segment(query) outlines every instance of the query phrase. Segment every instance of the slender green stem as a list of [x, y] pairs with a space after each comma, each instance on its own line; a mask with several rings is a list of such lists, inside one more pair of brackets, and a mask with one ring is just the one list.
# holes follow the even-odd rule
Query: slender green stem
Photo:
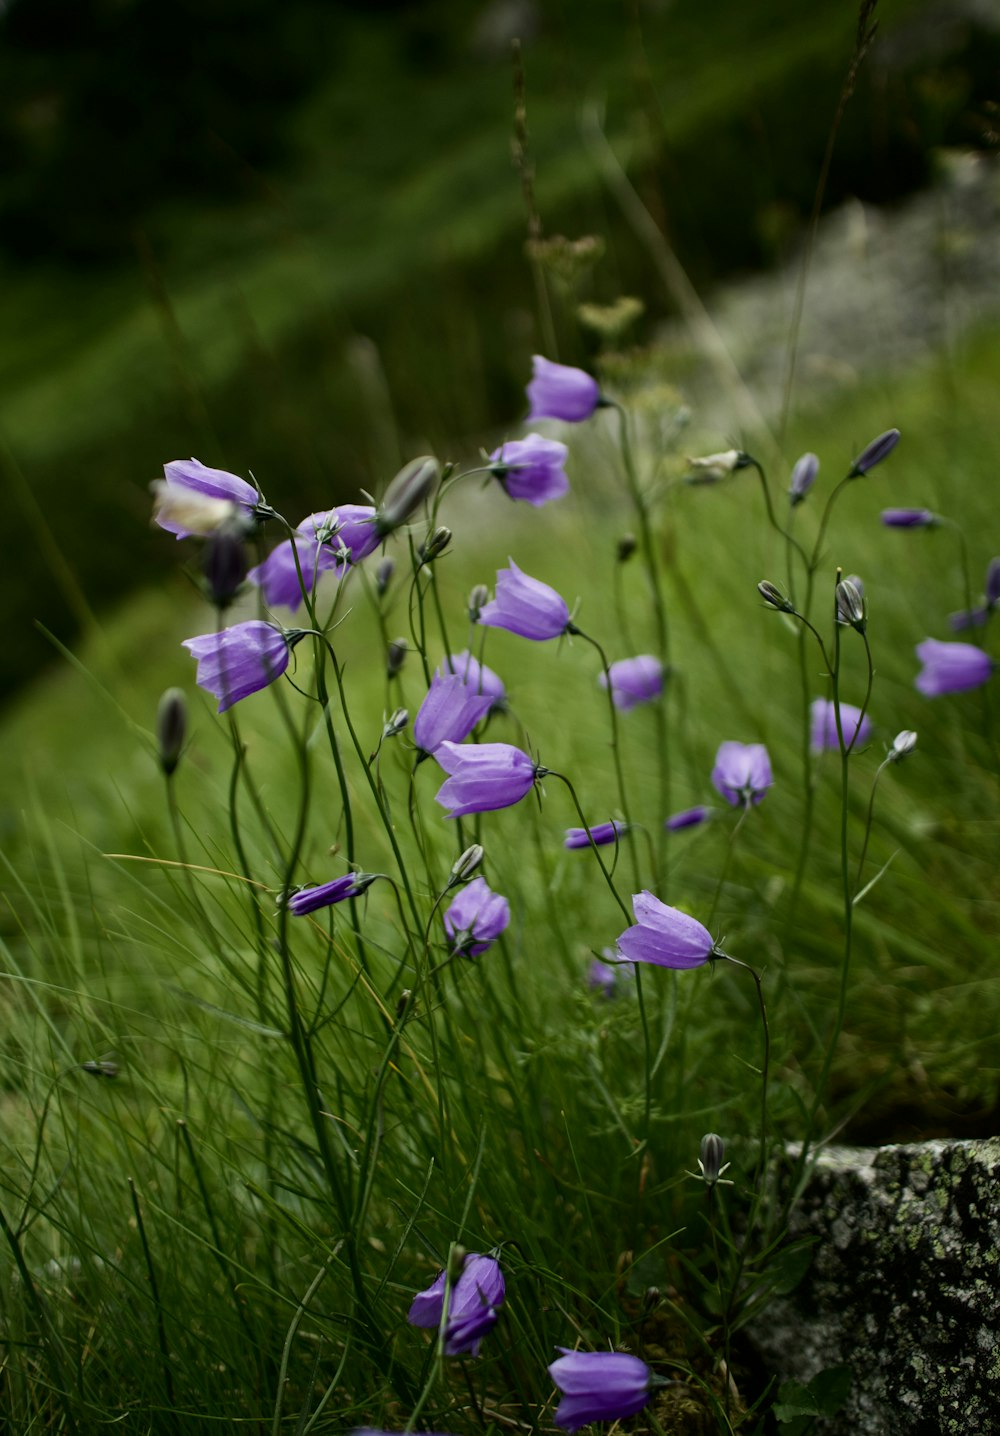
[[[620, 732], [617, 708], [615, 704], [609, 663], [603, 648], [598, 641], [573, 625], [570, 631], [590, 644], [597, 652], [601, 662], [605, 681], [611, 729], [611, 745], [622, 814], [628, 827], [632, 827], [632, 821], [621, 756]], [[641, 885], [636, 844], [632, 841], [630, 848], [634, 883], [637, 890]]]

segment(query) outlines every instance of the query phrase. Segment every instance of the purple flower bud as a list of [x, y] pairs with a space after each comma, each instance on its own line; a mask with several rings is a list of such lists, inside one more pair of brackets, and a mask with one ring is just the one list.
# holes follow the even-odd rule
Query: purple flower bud
[[488, 696], [480, 694], [458, 674], [452, 672], [442, 675], [440, 671], [435, 674], [414, 722], [413, 732], [415, 744], [423, 753], [432, 755], [444, 740], [461, 743], [490, 709], [493, 700]]
[[439, 526], [434, 528], [424, 541], [418, 547], [418, 557], [421, 565], [430, 563], [442, 554], [450, 545], [453, 535], [452, 530], [445, 526]]
[[533, 359], [533, 377], [526, 389], [530, 405], [528, 421], [546, 418], [560, 419], [577, 423], [591, 416], [600, 401], [600, 390], [596, 381], [582, 370], [552, 362], [537, 354]]
[[302, 889], [286, 897], [286, 906], [290, 915], [298, 917], [363, 894], [376, 879], [376, 875], [349, 874], [318, 886]]
[[794, 507], [802, 501], [812, 486], [817, 476], [819, 467], [818, 457], [813, 453], [807, 452], [797, 460], [791, 472], [788, 492], [791, 505]]
[[374, 521], [375, 511], [371, 506], [343, 505], [337, 508], [312, 514], [299, 525], [292, 538], [277, 546], [265, 561], [250, 571], [249, 580], [260, 587], [269, 607], [283, 606], [295, 611], [303, 601], [303, 582], [310, 593], [320, 572], [334, 571], [342, 576], [349, 565], [358, 563], [376, 549], [380, 540]]
[[198, 661], [197, 684], [219, 698], [218, 712], [222, 713], [245, 697], [269, 685], [285, 672], [289, 662], [290, 642], [284, 631], [262, 621], [253, 620], [237, 624], [212, 634], [184, 640], [183, 644]]
[[924, 666], [914, 682], [920, 692], [929, 697], [967, 690], [984, 684], [992, 675], [995, 666], [989, 655], [975, 646], [957, 642], [947, 643], [928, 638], [916, 647], [916, 655]]
[[736, 806], [747, 803], [758, 804], [773, 783], [772, 769], [766, 747], [760, 743], [747, 745], [737, 741], [726, 741], [721, 744], [717, 753], [711, 779], [717, 790], [731, 805]]
[[536, 508], [563, 496], [569, 491], [569, 482], [563, 469], [568, 450], [566, 445], [537, 434], [529, 434], [524, 439], [507, 442], [490, 455], [492, 472], [511, 499], [523, 500]]
[[485, 585], [480, 583], [473, 586], [469, 593], [468, 610], [470, 621], [474, 623], [478, 621], [480, 611], [489, 601], [489, 591]]
[[228, 607], [240, 589], [247, 575], [247, 560], [242, 536], [230, 527], [221, 527], [207, 538], [202, 558], [202, 569], [211, 602], [219, 609]]
[[387, 646], [386, 659], [386, 672], [389, 679], [396, 678], [404, 665], [409, 646], [405, 638], [400, 637], [391, 641]]
[[[500, 1266], [494, 1258], [476, 1253], [466, 1255], [460, 1274], [451, 1286], [444, 1344], [445, 1355], [457, 1355], [467, 1351], [477, 1356], [482, 1337], [498, 1320], [497, 1309], [505, 1299], [505, 1282]], [[414, 1298], [407, 1316], [409, 1324], [425, 1328], [439, 1327], [443, 1315], [446, 1285], [446, 1273], [441, 1271], [430, 1286]]]
[[509, 925], [510, 911], [508, 900], [492, 891], [482, 876], [473, 879], [458, 893], [444, 915], [444, 927], [451, 941], [451, 949], [454, 954], [473, 957], [485, 952], [492, 943]]
[[959, 632], [984, 626], [987, 622], [991, 611], [989, 605], [983, 604], [972, 609], [955, 612], [949, 615], [949, 625], [953, 631]]
[[[811, 749], [816, 753], [826, 750], [840, 751], [836, 720], [836, 706], [832, 700], [818, 698], [811, 703]], [[839, 708], [845, 748], [855, 747], [866, 741], [871, 731], [871, 722], [867, 714], [862, 715], [862, 709], [842, 701]]]
[[660, 696], [663, 690], [664, 672], [662, 663], [652, 655], [642, 655], [631, 659], [621, 660], [610, 665], [607, 671], [599, 675], [599, 685], [607, 691], [609, 678], [613, 704], [622, 711], [627, 711], [642, 703], [654, 700]]
[[700, 922], [677, 909], [664, 904], [651, 893], [645, 890], [631, 899], [637, 923], [618, 937], [617, 946], [620, 955], [630, 961], [642, 961], [677, 969], [690, 969], [704, 964], [713, 954], [714, 942], [709, 932]]
[[911, 528], [937, 526], [941, 520], [931, 510], [919, 508], [891, 508], [882, 511], [880, 517], [883, 525], [892, 528]]
[[622, 536], [618, 541], [616, 547], [616, 558], [619, 563], [624, 563], [628, 561], [635, 552], [638, 546], [638, 542], [634, 534], [629, 533]]
[[767, 580], [763, 580], [757, 583], [758, 592], [767, 604], [779, 611], [794, 614], [796, 610], [794, 606], [775, 584]]
[[391, 532], [405, 522], [430, 496], [440, 477], [440, 465], [434, 456], [423, 456], [409, 462], [393, 479], [387, 488], [377, 515], [376, 524], [380, 538]]
[[576, 1352], [559, 1347], [563, 1355], [547, 1368], [554, 1383], [563, 1395], [553, 1419], [562, 1429], [572, 1432], [597, 1420], [618, 1420], [638, 1412], [649, 1400], [652, 1378], [651, 1369], [639, 1358], [625, 1353], [611, 1352]]
[[377, 595], [382, 598], [387, 591], [395, 570], [395, 563], [391, 557], [385, 556], [378, 565], [375, 572], [375, 586]]
[[383, 739], [389, 739], [396, 736], [406, 728], [409, 720], [408, 710], [401, 707], [395, 710], [384, 724], [383, 729]]
[[496, 711], [502, 709], [506, 702], [506, 692], [503, 682], [493, 670], [478, 661], [467, 649], [444, 659], [440, 669], [446, 671], [459, 674], [474, 692], [489, 696], [491, 700], [491, 708]]
[[[159, 483], [154, 521], [162, 528], [175, 534], [180, 539], [196, 533], [206, 533], [218, 526], [214, 521], [208, 529], [198, 517], [195, 498], [190, 517], [191, 526], [185, 525], [183, 505], [186, 493], [231, 504], [248, 526], [258, 514], [259, 498], [257, 490], [243, 479], [226, 471], [210, 468], [193, 459], [170, 461], [164, 465], [164, 480]], [[220, 521], [226, 521], [226, 511], [221, 508], [215, 510]]]
[[157, 735], [160, 765], [165, 776], [170, 777], [176, 769], [185, 741], [187, 729], [187, 704], [184, 692], [175, 686], [164, 691], [158, 706], [157, 721]]
[[576, 850], [590, 847], [592, 845], [601, 846], [613, 843], [628, 831], [626, 824], [615, 819], [608, 822], [592, 825], [589, 829], [572, 827], [565, 831], [564, 847], [569, 850]]
[[452, 867], [449, 886], [456, 883], [466, 881], [482, 863], [484, 856], [484, 848], [479, 844], [473, 844], [463, 851]]
[[855, 460], [850, 471], [850, 477], [862, 476], [889, 456], [899, 442], [900, 431], [894, 428], [884, 432], [866, 446]]
[[677, 831], [692, 827], [697, 826], [710, 819], [714, 815], [715, 809], [702, 805], [698, 805], [679, 812], [667, 818], [664, 825], [668, 831]]
[[698, 1164], [705, 1182], [710, 1187], [714, 1186], [730, 1164], [723, 1162], [725, 1150], [725, 1141], [715, 1133], [708, 1133], [701, 1139]]
[[863, 619], [867, 612], [865, 601], [865, 585], [858, 575], [849, 575], [836, 586], [836, 619], [838, 623], [854, 627], [860, 602]]
[[887, 756], [887, 761], [898, 762], [911, 753], [916, 746], [918, 739], [917, 732], [910, 730], [902, 730], [896, 736]]
[[466, 746], [444, 741], [435, 752], [435, 760], [450, 775], [436, 795], [436, 801], [449, 810], [448, 816], [453, 818], [503, 808], [517, 803], [530, 791], [535, 781], [545, 771], [536, 767], [531, 758], [516, 747], [501, 743], [489, 743]]
[[510, 558], [509, 568], [498, 571], [495, 598], [480, 610], [478, 621], [482, 626], [501, 628], [535, 641], [542, 641], [560, 636], [565, 632], [570, 622], [568, 607], [560, 595], [551, 587], [523, 573]]

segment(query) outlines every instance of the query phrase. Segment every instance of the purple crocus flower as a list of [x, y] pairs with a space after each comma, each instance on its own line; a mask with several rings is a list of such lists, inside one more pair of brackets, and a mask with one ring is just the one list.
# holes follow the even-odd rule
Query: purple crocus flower
[[362, 505], [343, 505], [336, 508], [311, 514], [299, 525], [292, 538], [279, 545], [264, 562], [249, 572], [248, 579], [260, 587], [269, 606], [285, 606], [295, 611], [303, 600], [302, 580], [311, 592], [319, 573], [335, 570], [342, 574], [348, 565], [358, 563], [378, 546], [380, 538], [375, 522], [376, 509]]
[[269, 685], [284, 673], [288, 665], [292, 639], [282, 630], [262, 621], [252, 620], [234, 625], [215, 633], [184, 640], [183, 644], [198, 661], [197, 683], [219, 699], [218, 713], [222, 713], [245, 697]]
[[490, 709], [493, 701], [489, 695], [479, 694], [460, 674], [451, 672], [444, 674], [437, 672], [414, 720], [413, 733], [417, 747], [425, 754], [432, 755], [444, 740], [461, 743]]
[[893, 528], [911, 528], [935, 526], [940, 522], [937, 515], [925, 508], [891, 508], [882, 511], [880, 516], [882, 525]]
[[528, 420], [549, 418], [578, 422], [591, 416], [600, 401], [600, 389], [595, 379], [582, 370], [552, 362], [536, 354], [533, 358], [533, 377], [526, 390], [530, 406]]
[[473, 957], [482, 954], [509, 925], [510, 911], [508, 900], [490, 889], [484, 877], [473, 878], [457, 895], [444, 915], [444, 927], [451, 941], [452, 954]]
[[[840, 745], [837, 729], [835, 702], [818, 697], [811, 703], [811, 749], [816, 753], [826, 750], [839, 751]], [[856, 747], [866, 741], [871, 731], [871, 722], [867, 714], [862, 714], [862, 709], [841, 701], [840, 706], [841, 727], [846, 748]]]
[[790, 502], [793, 507], [802, 502], [817, 477], [819, 466], [818, 457], [813, 453], [807, 452], [798, 459], [792, 469], [788, 491]]
[[589, 828], [589, 837], [587, 828], [570, 827], [565, 831], [564, 848], [571, 850], [587, 848], [593, 845], [602, 846], [611, 844], [628, 831], [626, 823], [615, 820], [593, 825]]
[[477, 621], [484, 626], [505, 629], [533, 641], [542, 641], [557, 637], [566, 631], [570, 623], [568, 607], [563, 599], [554, 589], [522, 572], [510, 558], [508, 568], [497, 572], [495, 598], [480, 609]]
[[654, 700], [661, 695], [663, 688], [664, 670], [660, 660], [650, 655], [641, 655], [634, 658], [626, 659], [610, 664], [607, 671], [599, 674], [599, 683], [606, 691], [610, 680], [612, 699], [616, 707], [623, 711], [627, 711], [642, 703]]
[[545, 770], [539, 769], [528, 755], [512, 745], [501, 743], [491, 743], [463, 746], [446, 740], [440, 744], [434, 755], [437, 762], [450, 776], [436, 794], [436, 801], [450, 810], [448, 817], [457, 817], [511, 806], [522, 799]]
[[676, 969], [688, 969], [703, 965], [713, 954], [715, 945], [710, 933], [700, 922], [677, 909], [666, 905], [645, 889], [642, 893], [633, 895], [632, 904], [637, 923], [621, 934], [617, 941], [618, 952], [627, 960], [647, 962]]
[[286, 902], [287, 911], [293, 916], [303, 916], [320, 909], [360, 895], [375, 881], [374, 875], [360, 875], [351, 873], [318, 886], [303, 889], [290, 895]]
[[758, 804], [774, 781], [767, 748], [761, 744], [746, 744], [736, 741], [725, 741], [719, 747], [711, 777], [712, 783], [727, 802], [735, 806], [747, 803]]
[[255, 516], [260, 501], [258, 491], [246, 481], [226, 471], [209, 467], [192, 458], [187, 460], [170, 461], [164, 465], [164, 480], [160, 482], [155, 520], [160, 527], [182, 539], [203, 530], [185, 526], [180, 516], [185, 492], [208, 499], [231, 503], [248, 525]]
[[[466, 1352], [477, 1355], [482, 1337], [498, 1321], [497, 1309], [505, 1299], [505, 1282], [499, 1264], [494, 1258], [476, 1253], [468, 1253], [460, 1273], [451, 1288], [444, 1344], [445, 1355], [457, 1355]], [[409, 1324], [425, 1328], [439, 1327], [443, 1313], [446, 1283], [446, 1273], [441, 1271], [430, 1286], [414, 1298], [407, 1316]]]
[[438, 671], [444, 670], [461, 675], [465, 682], [473, 691], [491, 697], [491, 710], [502, 710], [506, 703], [506, 691], [503, 682], [495, 672], [475, 658], [467, 649], [459, 653], [445, 658]]
[[858, 456], [851, 467], [850, 476], [855, 477], [866, 473], [889, 456], [900, 440], [900, 430], [893, 428], [881, 434], [867, 445]]
[[649, 1401], [653, 1372], [640, 1358], [625, 1353], [611, 1352], [581, 1352], [559, 1347], [563, 1355], [548, 1366], [549, 1374], [563, 1397], [552, 1419], [563, 1429], [572, 1432], [595, 1421], [623, 1419], [639, 1411]]
[[967, 690], [982, 685], [991, 677], [995, 666], [990, 656], [981, 649], [972, 645], [958, 642], [943, 642], [928, 638], [916, 647], [916, 655], [924, 666], [914, 682], [920, 692], [929, 697]]
[[569, 491], [569, 483], [563, 468], [568, 451], [566, 444], [535, 434], [529, 434], [522, 440], [509, 441], [496, 450], [490, 457], [492, 472], [511, 499], [525, 501], [536, 508], [563, 496]]
[[697, 826], [710, 819], [713, 815], [715, 810], [705, 805], [697, 805], [672, 815], [665, 820], [664, 826], [669, 831], [678, 831]]

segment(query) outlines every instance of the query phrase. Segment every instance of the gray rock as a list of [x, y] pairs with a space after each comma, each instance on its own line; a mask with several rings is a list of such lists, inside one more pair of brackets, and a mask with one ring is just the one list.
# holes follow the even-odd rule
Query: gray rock
[[792, 1295], [771, 1304], [750, 1334], [766, 1363], [780, 1378], [807, 1383], [819, 1372], [846, 1362], [853, 1370], [852, 1391], [840, 1415], [816, 1426], [826, 1436], [933, 1436], [951, 1432], [987, 1436], [1000, 1430], [1000, 1138], [983, 1141], [940, 1140], [878, 1149], [832, 1148], [823, 1153], [789, 1225], [792, 1237], [816, 1237], [812, 1267]]

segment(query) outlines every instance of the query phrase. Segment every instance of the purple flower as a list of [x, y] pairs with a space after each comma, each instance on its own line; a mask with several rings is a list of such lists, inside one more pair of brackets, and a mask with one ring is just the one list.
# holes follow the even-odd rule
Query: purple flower
[[491, 700], [491, 709], [500, 711], [506, 704], [506, 691], [503, 682], [495, 672], [485, 665], [480, 663], [469, 651], [465, 650], [444, 659], [438, 671], [445, 670], [461, 675], [468, 686], [478, 694], [488, 695]]
[[560, 419], [572, 422], [584, 420], [592, 414], [601, 399], [598, 383], [583, 370], [552, 362], [536, 354], [533, 358], [533, 377], [526, 390], [530, 405], [528, 421], [546, 418]]
[[[839, 750], [840, 746], [837, 729], [835, 702], [818, 697], [811, 703], [811, 749], [816, 753], [826, 750]], [[840, 702], [841, 725], [845, 746], [850, 748], [866, 741], [871, 731], [871, 723], [867, 714], [862, 715], [862, 710], [851, 704]]]
[[954, 642], [943, 642], [928, 638], [916, 647], [916, 655], [924, 666], [914, 682], [920, 692], [929, 697], [967, 690], [982, 685], [990, 678], [994, 670], [993, 660], [982, 649], [969, 644]]
[[985, 596], [987, 605], [992, 608], [1000, 603], [1000, 557], [993, 557], [987, 567], [985, 585]]
[[423, 753], [432, 755], [444, 740], [461, 743], [490, 709], [493, 700], [487, 695], [479, 693], [457, 673], [451, 672], [444, 674], [437, 672], [416, 716], [413, 728], [414, 740]]
[[606, 691], [610, 677], [612, 699], [616, 707], [623, 711], [628, 711], [639, 704], [654, 700], [662, 693], [664, 672], [662, 662], [650, 655], [643, 655], [610, 664], [607, 671], [599, 674], [599, 683]]
[[290, 895], [286, 901], [287, 910], [293, 916], [303, 916], [320, 909], [360, 895], [375, 881], [374, 876], [360, 875], [352, 873], [318, 886], [303, 889]]
[[246, 696], [269, 685], [284, 673], [289, 662], [290, 640], [283, 630], [262, 621], [252, 620], [234, 625], [215, 633], [184, 640], [183, 644], [198, 661], [197, 683], [219, 699], [218, 713], [222, 713]]
[[[460, 1274], [451, 1288], [444, 1344], [445, 1355], [456, 1355], [468, 1352], [477, 1356], [482, 1336], [496, 1323], [498, 1316], [496, 1309], [503, 1303], [505, 1296], [505, 1283], [499, 1264], [494, 1258], [470, 1252], [466, 1257]], [[409, 1324], [425, 1328], [439, 1327], [444, 1308], [446, 1274], [442, 1270], [430, 1286], [414, 1298], [407, 1316]]]
[[448, 817], [460, 817], [468, 814], [494, 810], [513, 805], [524, 797], [544, 770], [538, 769], [529, 756], [514, 746], [502, 743], [492, 743], [464, 746], [445, 740], [434, 754], [437, 763], [450, 775], [436, 795], [436, 801], [450, 810]]
[[592, 960], [588, 973], [588, 986], [609, 1000], [617, 995], [619, 981], [626, 978], [634, 978], [635, 970], [632, 963], [618, 959], [612, 951], [606, 948], [604, 952], [607, 961], [596, 958]]
[[695, 919], [675, 908], [667, 906], [646, 890], [631, 899], [637, 923], [618, 937], [617, 947], [620, 954], [629, 961], [642, 961], [677, 969], [687, 969], [703, 965], [713, 954], [714, 942], [708, 930]]
[[[205, 530], [199, 522], [198, 528], [185, 526], [183, 506], [186, 494], [232, 504], [248, 524], [254, 518], [260, 501], [258, 491], [243, 479], [226, 471], [211, 468], [192, 458], [188, 460], [170, 461], [164, 465], [164, 480], [158, 483], [157, 503], [154, 518], [157, 524], [180, 539]], [[196, 511], [192, 507], [192, 520]], [[198, 497], [193, 502], [197, 507]]]
[[474, 879], [458, 893], [444, 915], [444, 927], [450, 939], [453, 954], [473, 957], [485, 952], [495, 939], [507, 928], [510, 918], [510, 907], [506, 898], [491, 891], [484, 878], [480, 876]]
[[803, 500], [817, 477], [819, 466], [819, 459], [814, 453], [806, 452], [796, 462], [791, 473], [788, 493], [791, 505], [795, 506]]
[[568, 850], [584, 849], [592, 845], [601, 846], [613, 843], [628, 831], [626, 823], [614, 820], [593, 825], [589, 828], [589, 837], [587, 828], [570, 827], [565, 831], [564, 846]]
[[882, 511], [880, 517], [884, 526], [895, 528], [910, 528], [935, 526], [939, 523], [939, 519], [932, 511], [922, 508], [891, 508]]
[[299, 525], [293, 537], [278, 546], [264, 562], [249, 572], [248, 579], [260, 587], [269, 606], [285, 606], [295, 611], [303, 600], [302, 580], [311, 593], [319, 573], [335, 569], [342, 574], [347, 565], [359, 562], [378, 546], [380, 539], [375, 523], [375, 511], [371, 506], [343, 505], [336, 508], [311, 514]]
[[710, 819], [713, 815], [715, 810], [705, 805], [697, 805], [691, 808], [681, 811], [667, 818], [663, 826], [669, 831], [677, 831], [696, 826]]
[[480, 609], [478, 622], [485, 626], [505, 629], [528, 639], [541, 641], [557, 637], [565, 632], [570, 622], [567, 604], [554, 589], [520, 571], [513, 559], [509, 559], [509, 568], [498, 571], [495, 598]]
[[563, 469], [568, 450], [566, 444], [535, 434], [529, 434], [522, 440], [509, 441], [490, 454], [493, 475], [498, 479], [508, 496], [514, 500], [523, 500], [536, 507], [564, 496], [569, 490], [569, 482]]
[[735, 741], [727, 741], [720, 744], [711, 777], [713, 784], [726, 801], [735, 806], [745, 803], [758, 804], [773, 783], [772, 769], [766, 747], [761, 744], [745, 744]]
[[855, 460], [851, 468], [850, 476], [854, 477], [866, 474], [869, 470], [879, 464], [894, 450], [900, 439], [900, 431], [894, 428], [884, 432], [866, 446]]
[[972, 609], [955, 612], [949, 615], [949, 624], [952, 630], [957, 632], [984, 626], [989, 618], [991, 609], [989, 604], [983, 604]]
[[651, 1369], [639, 1358], [625, 1353], [609, 1352], [575, 1352], [559, 1346], [562, 1356], [548, 1366], [549, 1374], [563, 1396], [553, 1418], [557, 1426], [572, 1432], [596, 1420], [618, 1420], [639, 1412], [649, 1399], [652, 1377]]

